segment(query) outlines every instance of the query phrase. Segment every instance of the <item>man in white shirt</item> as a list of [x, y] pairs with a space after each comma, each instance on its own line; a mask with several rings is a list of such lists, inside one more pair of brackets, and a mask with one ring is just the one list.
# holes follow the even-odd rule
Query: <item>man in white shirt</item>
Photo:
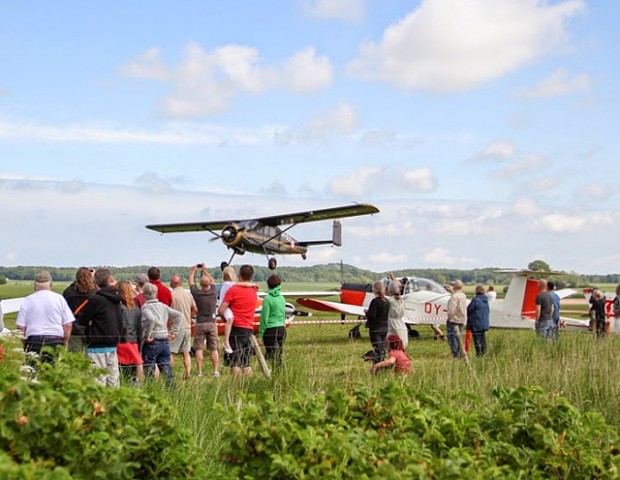
[[46, 271], [41, 271], [35, 275], [34, 284], [35, 293], [26, 297], [17, 317], [16, 326], [23, 334], [25, 338], [24, 348], [26, 352], [34, 352], [41, 355], [42, 362], [51, 362], [54, 358], [48, 353], [41, 353], [43, 347], [55, 348], [62, 345], [66, 346], [69, 339], [75, 318], [63, 295], [51, 291], [52, 281], [51, 275]]
[[467, 319], [467, 300], [465, 295], [462, 291], [463, 285], [459, 279], [451, 283], [453, 294], [448, 302], [447, 308], [448, 312], [447, 329], [447, 336], [449, 345], [454, 358], [464, 357], [465, 353], [462, 349], [462, 329], [464, 329]]

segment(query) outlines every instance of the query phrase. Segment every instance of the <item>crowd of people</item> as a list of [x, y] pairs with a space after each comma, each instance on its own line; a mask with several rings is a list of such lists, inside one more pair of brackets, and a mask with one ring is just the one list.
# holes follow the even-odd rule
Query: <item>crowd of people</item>
[[[174, 354], [182, 356], [184, 379], [190, 379], [192, 370], [191, 352], [195, 355], [197, 376], [203, 377], [204, 349], [209, 352], [213, 377], [220, 377], [220, 346], [217, 318], [224, 319], [224, 364], [230, 367], [231, 375], [250, 375], [258, 286], [253, 280], [253, 266], [241, 265], [238, 276], [232, 267], [224, 265], [220, 291], [203, 263], [190, 267], [187, 291], [179, 274], [171, 277], [170, 288], [161, 282], [161, 273], [158, 267], [150, 267], [146, 274], [139, 274], [131, 281], [116, 281], [108, 268], [94, 270], [82, 266], [76, 271], [75, 280], [61, 295], [52, 291], [52, 278], [48, 271], [37, 272], [34, 279], [34, 293], [26, 297], [17, 317], [16, 326], [24, 334], [24, 351], [38, 354], [43, 362], [53, 362], [52, 350], [64, 345], [70, 352], [84, 352], [98, 371], [97, 381], [103, 385], [118, 386], [123, 378], [125, 382], [138, 385], [159, 375], [169, 384], [174, 384], [173, 370]], [[372, 348], [363, 358], [372, 362], [372, 374], [388, 368], [407, 374], [411, 372], [411, 362], [407, 352], [409, 336], [404, 320], [405, 310], [403, 294], [406, 284], [392, 276], [388, 282], [378, 281], [373, 284], [373, 298], [366, 311], [366, 323]], [[478, 357], [487, 352], [486, 334], [490, 326], [490, 303], [496, 301], [495, 288], [476, 285], [474, 297], [468, 302], [460, 279], [448, 285], [452, 294], [447, 305], [447, 340], [453, 358], [465, 358], [471, 342]], [[268, 290], [262, 304], [258, 337], [265, 350], [265, 358], [276, 368], [282, 368], [284, 344], [286, 337], [286, 309], [279, 276], [274, 274], [267, 279]], [[559, 338], [560, 300], [551, 281], [539, 280], [535, 304], [535, 332], [544, 340], [553, 340]], [[590, 301], [590, 328], [603, 338], [610, 328], [606, 316], [606, 296], [598, 289], [593, 289]], [[620, 328], [620, 284], [613, 302], [614, 331]]]
[[[139, 274], [131, 281], [117, 281], [108, 268], [90, 269], [83, 266], [76, 271], [75, 280], [61, 295], [52, 291], [52, 278], [48, 271], [37, 272], [34, 279], [34, 293], [26, 297], [17, 317], [16, 326], [23, 333], [25, 353], [39, 355], [41, 362], [54, 362], [54, 349], [63, 346], [72, 352], [83, 352], [97, 370], [97, 383], [117, 388], [122, 380], [136, 386], [160, 376], [171, 386], [175, 381], [172, 369], [174, 354], [181, 354], [185, 380], [191, 377], [192, 364], [190, 352], [194, 352], [198, 378], [203, 376], [204, 347], [209, 351], [215, 379], [220, 376], [219, 338], [217, 321], [218, 315], [225, 319], [224, 345], [232, 375], [252, 373], [250, 361], [254, 348], [249, 338], [254, 334], [254, 319], [258, 296], [258, 285], [252, 282], [254, 271], [251, 265], [240, 266], [239, 281], [233, 268], [227, 266], [223, 272], [224, 283], [220, 292], [203, 263], [191, 267], [188, 276], [189, 290], [184, 289], [181, 277], [175, 274], [171, 279], [169, 288], [161, 282], [160, 268], [150, 267], [146, 274]], [[267, 358], [276, 369], [282, 366], [282, 353], [286, 336], [285, 321], [285, 303], [280, 291], [281, 279], [273, 274], [267, 281], [269, 291], [261, 312], [259, 337], [264, 343]], [[195, 331], [192, 343], [192, 326]]]

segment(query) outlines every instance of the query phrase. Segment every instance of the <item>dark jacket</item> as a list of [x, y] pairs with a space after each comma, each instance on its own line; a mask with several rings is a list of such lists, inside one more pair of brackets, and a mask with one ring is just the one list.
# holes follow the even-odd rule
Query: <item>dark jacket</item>
[[[75, 282], [74, 282], [66, 288], [62, 294], [70, 308], [73, 314], [85, 301], [89, 299], [93, 292], [87, 293], [83, 293], [78, 291], [75, 286]], [[83, 336], [85, 332], [84, 327], [74, 322], [71, 334], [73, 336]]]
[[483, 294], [479, 294], [472, 299], [467, 308], [467, 330], [471, 330], [473, 332], [484, 332], [489, 330], [489, 311], [488, 298]]
[[367, 319], [366, 326], [372, 332], [387, 332], [388, 326], [388, 317], [390, 305], [387, 299], [388, 298], [374, 297], [370, 304], [366, 316]]
[[77, 323], [85, 327], [86, 331], [85, 335], [85, 339], [87, 347], [116, 347], [120, 340], [120, 336], [122, 324], [121, 297], [115, 287], [106, 287], [99, 290], [89, 298], [89, 301], [77, 316]]

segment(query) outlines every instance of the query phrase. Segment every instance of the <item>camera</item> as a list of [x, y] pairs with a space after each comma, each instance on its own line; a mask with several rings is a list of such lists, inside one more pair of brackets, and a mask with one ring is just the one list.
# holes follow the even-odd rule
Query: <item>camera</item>
[[205, 264], [199, 263], [197, 265], [196, 263], [196, 268], [202, 268], [204, 265]]

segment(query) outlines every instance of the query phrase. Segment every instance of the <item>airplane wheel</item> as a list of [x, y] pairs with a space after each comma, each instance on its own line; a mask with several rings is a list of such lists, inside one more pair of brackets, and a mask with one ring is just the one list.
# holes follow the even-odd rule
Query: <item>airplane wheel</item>
[[409, 339], [415, 339], [420, 337], [420, 336], [419, 332], [415, 329], [411, 328], [412, 327], [408, 324], [405, 324], [407, 329]]
[[276, 269], [277, 265], [277, 260], [274, 258], [270, 258], [268, 262], [268, 267], [271, 271], [272, 270]]
[[227, 267], [230, 265], [226, 262], [224, 261], [222, 261], [220, 265], [221, 272], [222, 271]]

